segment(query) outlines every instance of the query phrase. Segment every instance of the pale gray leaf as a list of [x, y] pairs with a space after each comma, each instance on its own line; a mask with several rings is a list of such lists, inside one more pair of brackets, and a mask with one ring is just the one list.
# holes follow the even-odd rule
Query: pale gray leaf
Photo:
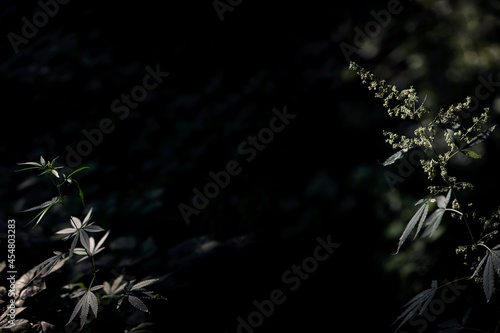
[[409, 150], [408, 148], [404, 148], [406, 149], [402, 149], [395, 153], [385, 160], [382, 164], [383, 166], [387, 166], [392, 164], [398, 160], [406, 156], [406, 155]]
[[431, 236], [440, 224], [445, 211], [445, 209], [439, 208], [437, 210], [433, 212], [429, 218], [427, 220], [425, 224], [426, 228], [422, 235], [422, 237], [424, 237]]
[[484, 290], [487, 301], [488, 303], [491, 298], [493, 292], [494, 286], [494, 272], [493, 263], [491, 259], [492, 257], [493, 256], [489, 255], [484, 269], [483, 278], [483, 290]]
[[155, 279], [151, 279], [140, 282], [134, 285], [130, 290], [136, 290], [147, 286], [155, 283], [160, 280], [157, 278]]
[[27, 212], [39, 209], [42, 209], [47, 207], [55, 203], [58, 199], [58, 197], [53, 197], [52, 199], [41, 204], [37, 206], [24, 210], [20, 211], [23, 212]]
[[149, 312], [148, 309], [144, 303], [137, 297], [130, 295], [128, 297], [128, 302], [136, 308], [144, 312]]
[[406, 307], [407, 305], [407, 309], [397, 318], [393, 324], [400, 319], [403, 318], [399, 325], [395, 331], [398, 331], [401, 326], [402, 326], [411, 318], [418, 312], [422, 314], [432, 299], [433, 299], [437, 289], [437, 280], [433, 280], [431, 283], [431, 288], [425, 290], [418, 294], [403, 306]]
[[399, 240], [398, 247], [396, 253], [397, 254], [408, 236], [414, 228], [418, 221], [418, 227], [415, 236], [416, 238], [416, 236], [420, 230], [421, 227], [426, 218], [428, 211], [429, 203], [428, 201], [424, 201], [424, 202], [411, 219], [407, 225], [401, 236]]

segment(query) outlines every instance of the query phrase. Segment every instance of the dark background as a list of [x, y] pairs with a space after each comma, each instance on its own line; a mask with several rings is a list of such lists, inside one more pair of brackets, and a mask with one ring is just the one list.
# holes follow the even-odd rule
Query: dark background
[[[70, 244], [53, 239], [54, 232], [67, 226], [67, 216], [57, 211], [47, 216], [37, 228], [23, 227], [35, 214], [20, 211], [50, 199], [55, 194], [48, 181], [35, 181], [32, 173], [15, 173], [16, 163], [56, 158], [66, 166], [67, 147], [74, 149], [85, 137], [82, 131], [96, 129], [103, 118], [111, 118], [115, 127], [78, 165], [91, 167], [76, 176], [85, 194], [86, 208], [82, 208], [76, 193], [69, 204], [73, 215], [82, 217], [92, 206], [96, 223], [111, 232], [99, 262], [101, 283], [123, 272], [140, 280], [159, 276], [162, 280], [153, 288], [169, 301], [146, 301], [152, 314], [134, 317], [130, 305], [123, 310], [130, 318], [127, 324], [104, 315], [89, 327], [94, 331], [124, 331], [143, 321], [154, 322], [158, 332], [237, 332], [237, 316], [245, 317], [255, 309], [252, 301], [268, 299], [272, 289], [288, 290], [281, 274], [313, 253], [318, 237], [342, 244], [296, 291], [286, 293], [287, 300], [254, 332], [290, 331], [394, 331], [390, 326], [410, 298], [430, 286], [432, 278], [441, 282], [470, 274], [454, 251], [456, 246], [470, 242], [464, 225], [444, 223], [432, 240], [408, 242], [397, 256], [393, 256], [402, 230], [415, 211], [413, 204], [427, 193], [429, 182], [420, 169], [392, 189], [385, 179], [388, 171], [398, 174], [398, 165], [384, 168], [379, 163], [394, 152], [384, 141], [382, 129], [408, 134], [417, 124], [388, 117], [381, 104], [350, 70], [339, 45], [344, 42], [354, 46], [355, 26], [363, 30], [373, 14], [387, 8], [387, 1], [355, 1], [332, 4], [322, 2], [244, 1], [220, 20], [211, 1], [147, 1], [109, 5], [94, 1], [70, 1], [15, 54], [6, 34], [20, 34], [23, 15], [30, 19], [40, 8], [35, 1], [2, 1], [0, 10], [1, 156], [0, 182], [1, 220], [16, 218], [18, 229], [17, 246], [19, 270], [28, 270]], [[499, 5], [493, 1], [421, 1], [401, 1], [402, 12], [391, 16], [390, 22], [351, 58], [402, 90], [413, 85], [433, 112], [474, 95], [479, 75], [499, 80]], [[457, 160], [453, 165], [455, 174], [477, 185], [474, 191], [463, 195], [483, 217], [498, 207], [497, 181], [499, 134], [477, 148], [487, 159], [480, 161]], [[493, 331], [498, 317], [498, 300], [486, 305], [481, 286], [469, 282], [463, 297], [452, 304], [429, 327], [448, 319], [460, 317], [472, 305], [471, 326]], [[204, 189], [210, 171], [219, 172], [232, 158], [240, 162], [243, 170], [187, 225], [178, 210], [179, 203], [191, 204], [192, 188]], [[273, 108], [284, 110], [297, 116], [248, 164], [238, 152], [238, 145], [270, 124]], [[149, 65], [171, 74], [122, 120], [111, 109], [111, 102], [141, 83]], [[61, 324], [70, 312], [57, 317], [45, 303], [46, 293], [31, 306], [28, 318]], [[48, 277], [48, 285], [57, 286], [67, 283], [80, 272], [89, 273], [89, 263], [70, 265]], [[500, 102], [496, 89], [479, 107], [491, 107], [493, 124], [500, 114]]]

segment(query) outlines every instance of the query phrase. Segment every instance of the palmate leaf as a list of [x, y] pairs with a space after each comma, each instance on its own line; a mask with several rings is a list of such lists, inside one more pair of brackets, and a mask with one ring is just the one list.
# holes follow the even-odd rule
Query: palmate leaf
[[480, 268], [485, 264], [483, 275], [483, 288], [488, 303], [489, 302], [493, 293], [494, 289], [494, 281], [495, 271], [500, 278], [500, 244], [490, 250], [489, 247], [487, 253], [480, 262], [472, 276], [473, 277], [477, 274]]
[[411, 318], [417, 313], [421, 315], [425, 310], [431, 301], [433, 299], [437, 289], [437, 280], [433, 280], [431, 283], [431, 288], [425, 290], [418, 294], [409, 301], [402, 307], [407, 307], [405, 311], [393, 322], [393, 326], [399, 319], [403, 318], [398, 326], [395, 331], [396, 332]]
[[95, 291], [103, 287], [100, 284], [99, 286], [95, 286], [89, 289], [83, 288], [77, 291], [72, 297], [77, 297], [83, 295], [77, 304], [67, 324], [66, 325], [70, 324], [73, 320], [78, 313], [80, 317], [80, 329], [83, 327], [88, 318], [89, 308], [91, 309], [93, 313], [95, 318], [97, 317], [98, 305], [97, 298], [93, 291]]
[[149, 279], [135, 284], [131, 281], [124, 289], [124, 294], [120, 295], [120, 299], [118, 301], [117, 308], [119, 308], [125, 298], [126, 298], [131, 305], [140, 310], [144, 312], [149, 312], [147, 307], [139, 298], [148, 299], [167, 299], [158, 295], [154, 295], [152, 291], [145, 290], [143, 288], [159, 281], [159, 279]]
[[426, 219], [428, 211], [429, 205], [429, 200], [425, 199], [420, 199], [415, 205], [422, 204], [418, 210], [409, 222], [399, 240], [398, 246], [397, 250], [395, 254], [397, 254], [400, 248], [417, 223], [418, 221], [418, 226], [414, 238], [416, 237]]

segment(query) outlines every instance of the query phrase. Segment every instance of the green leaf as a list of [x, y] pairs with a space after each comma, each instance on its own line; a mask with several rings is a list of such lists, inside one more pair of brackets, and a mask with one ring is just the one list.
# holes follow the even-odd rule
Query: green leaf
[[38, 213], [27, 225], [31, 224], [34, 220], [38, 218], [37, 222], [35, 223], [34, 227], [36, 227], [43, 217], [51, 207], [52, 208], [55, 204], [59, 203], [59, 197], [54, 197], [49, 201], [45, 202], [40, 205], [21, 211], [22, 212], [27, 212], [42, 208], [44, 209]]
[[73, 179], [72, 180], [74, 183], [75, 181], [75, 185], [76, 184], [79, 191], [79, 195], [82, 202], [82, 205], [85, 206], [84, 199], [83, 191], [81, 189], [77, 181]]
[[67, 176], [67, 178], [69, 178], [74, 174], [85, 169], [87, 169], [90, 167], [82, 167], [74, 171]]
[[465, 154], [464, 155], [470, 158], [475, 159], [482, 159], [483, 157], [483, 156], [472, 151], [463, 151], [461, 152]]

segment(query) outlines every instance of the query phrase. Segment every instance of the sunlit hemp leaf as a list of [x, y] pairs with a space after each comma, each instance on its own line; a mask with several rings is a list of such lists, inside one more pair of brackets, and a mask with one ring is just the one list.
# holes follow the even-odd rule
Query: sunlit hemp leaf
[[79, 290], [72, 295], [73, 298], [83, 295], [77, 304], [67, 324], [66, 325], [70, 324], [78, 313], [80, 317], [80, 329], [83, 327], [88, 318], [89, 308], [92, 309], [95, 318], [97, 318], [98, 306], [97, 297], [93, 292], [103, 287], [99, 285], [93, 287], [89, 289], [83, 288]]
[[73, 241], [71, 245], [70, 252], [70, 257], [74, 252], [78, 239], [86, 251], [90, 251], [90, 244], [89, 237], [87, 232], [100, 232], [105, 230], [100, 227], [92, 224], [95, 222], [89, 223], [90, 217], [91, 219], [92, 207], [85, 217], [82, 223], [79, 218], [71, 216], [70, 221], [73, 228], [65, 228], [55, 233], [58, 234], [64, 234], [68, 235], [62, 239], [66, 240], [73, 236]]
[[23, 171], [36, 169], [41, 170], [43, 170], [43, 172], [39, 174], [39, 176], [45, 174], [51, 173], [58, 178], [59, 178], [59, 173], [58, 175], [57, 169], [59, 169], [63, 167], [61, 166], [55, 167], [53, 165], [57, 157], [53, 160], [50, 162], [46, 162], [42, 155], [41, 157], [40, 155], [40, 163], [34, 162], [16, 163], [19, 165], [31, 165], [31, 167], [29, 167], [16, 171]]
[[38, 218], [38, 219], [33, 227], [37, 226], [40, 221], [50, 208], [56, 204], [59, 203], [59, 197], [55, 196], [57, 197], [54, 197], [50, 200], [43, 203], [37, 206], [24, 210], [20, 211], [23, 212], [27, 212], [39, 209], [42, 209], [28, 224], [32, 222], [36, 219]]
[[409, 147], [411, 148], [405, 148], [398, 151], [385, 160], [382, 164], [383, 166], [387, 166], [392, 164], [398, 160], [404, 158], [407, 154], [410, 149], [414, 147]]
[[396, 332], [411, 318], [418, 312], [419, 316], [424, 312], [430, 302], [433, 298], [436, 292], [437, 288], [437, 280], [433, 280], [431, 283], [431, 288], [425, 290], [418, 294], [402, 307], [407, 307], [405, 311], [394, 321], [392, 325], [394, 325], [399, 319], [403, 318], [399, 325], [394, 332]]
[[121, 306], [123, 299], [126, 298], [132, 306], [144, 312], [149, 312], [147, 306], [139, 298], [148, 299], [154, 299], [152, 298], [161, 299], [166, 299], [162, 297], [157, 297], [150, 291], [143, 289], [145, 287], [152, 284], [160, 280], [158, 279], [149, 279], [135, 284], [131, 281], [124, 289], [125, 294], [122, 294], [118, 301], [117, 308]]
[[418, 226], [414, 238], [416, 237], [422, 226], [427, 216], [429, 204], [429, 200], [425, 199], [421, 199], [414, 205], [416, 206], [420, 204], [421, 206], [408, 223], [399, 240], [398, 246], [397, 250], [395, 254], [397, 254], [400, 248], [417, 223], [418, 221]]
[[35, 272], [33, 277], [32, 280], [36, 279], [38, 277], [44, 277], [48, 275], [61, 267], [64, 263], [66, 261], [70, 258], [63, 253], [56, 251], [53, 253], [56, 255], [46, 260], [40, 264], [34, 267]]
[[127, 284], [127, 282], [122, 283], [123, 279], [123, 275], [120, 275], [114, 280], [112, 284], [108, 283], [110, 282], [105, 281], [103, 285], [103, 289], [106, 294], [107, 297], [115, 296], [115, 295], [124, 290], [124, 289]]
[[494, 129], [495, 129], [496, 125], [493, 125], [492, 127], [487, 130], [486, 130], [479, 134], [475, 137], [470, 140], [464, 147], [461, 148], [463, 149], [461, 150], [470, 148], [482, 142], [488, 138], [488, 136], [490, 136]]
[[[101, 247], [109, 234], [110, 231], [107, 231], [106, 233], [97, 244], [96, 246], [95, 241], [96, 240], [92, 237], [89, 238], [89, 249], [88, 253], [91, 257], [98, 253], [104, 249], [104, 247]], [[86, 252], [84, 248], [75, 248], [74, 251], [75, 254], [83, 256], [78, 262], [82, 261], [88, 258], [87, 252]]]
[[451, 188], [446, 197], [442, 196], [438, 196], [434, 199], [436, 199], [436, 203], [438, 208], [434, 211], [434, 213], [429, 216], [425, 223], [426, 228], [422, 235], [424, 237], [431, 236], [440, 224], [445, 211], [449, 209], [446, 208], [449, 202], [451, 195]]
[[475, 276], [478, 272], [481, 267], [486, 263], [483, 274], [483, 288], [488, 303], [489, 302], [493, 293], [494, 287], [494, 280], [495, 272], [500, 276], [500, 244], [490, 249], [483, 245], [483, 246], [487, 248], [487, 253], [480, 262], [477, 267], [471, 278]]

